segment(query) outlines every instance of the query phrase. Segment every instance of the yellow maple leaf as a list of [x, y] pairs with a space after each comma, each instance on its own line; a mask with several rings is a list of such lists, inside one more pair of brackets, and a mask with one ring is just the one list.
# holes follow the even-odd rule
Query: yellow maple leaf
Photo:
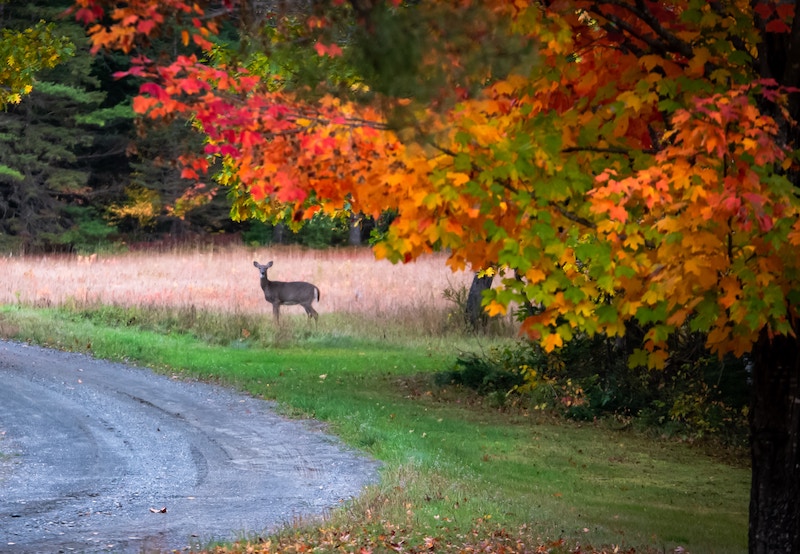
[[625, 239], [624, 244], [625, 247], [633, 249], [637, 249], [640, 246], [645, 244], [645, 241], [641, 234], [635, 233], [630, 235]]
[[623, 337], [627, 331], [624, 320], [620, 318], [612, 322], [606, 323], [603, 327], [606, 335], [611, 337], [616, 336]]
[[515, 86], [508, 81], [504, 80], [494, 83], [490, 88], [498, 95], [512, 95], [515, 91]]
[[657, 291], [652, 289], [648, 289], [642, 297], [643, 302], [649, 305], [653, 305], [657, 303], [661, 300], [661, 296]]
[[699, 261], [696, 257], [692, 257], [685, 260], [684, 266], [686, 273], [690, 273], [694, 275], [698, 276], [702, 274], [704, 270]]
[[486, 124], [472, 126], [470, 130], [474, 137], [483, 145], [493, 145], [499, 141], [501, 137], [496, 127]]
[[486, 307], [485, 310], [490, 317], [493, 317], [499, 315], [505, 315], [507, 312], [507, 307], [504, 305], [492, 299]]
[[665, 63], [663, 57], [655, 55], [647, 55], [639, 58], [639, 63], [648, 71], [652, 71], [656, 66], [661, 66]]
[[382, 242], [378, 242], [372, 247], [374, 256], [378, 259], [384, 259], [388, 258], [389, 250], [386, 244]]
[[642, 303], [634, 301], [629, 301], [620, 303], [619, 311], [620, 315], [627, 315], [625, 316], [635, 315], [638, 310], [642, 307]]
[[617, 98], [619, 101], [623, 102], [626, 108], [632, 108], [636, 112], [640, 111], [643, 102], [641, 97], [633, 91], [625, 91], [620, 94]]
[[447, 172], [447, 179], [451, 181], [455, 186], [461, 186], [470, 181], [470, 177], [466, 173], [458, 172]]
[[502, 113], [501, 107], [501, 103], [497, 101], [493, 100], [482, 100], [484, 101], [477, 102], [475, 107], [481, 112], [488, 116], [493, 116]]

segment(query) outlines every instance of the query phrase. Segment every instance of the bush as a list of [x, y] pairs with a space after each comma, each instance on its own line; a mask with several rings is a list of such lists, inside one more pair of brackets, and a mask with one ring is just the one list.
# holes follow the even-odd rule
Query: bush
[[524, 378], [505, 355], [511, 352], [501, 352], [493, 357], [471, 354], [458, 358], [452, 371], [437, 373], [436, 380], [438, 385], [454, 384], [461, 385], [474, 390], [482, 394], [490, 394], [496, 392], [505, 392], [514, 390], [524, 384]]
[[702, 337], [690, 336], [675, 341], [670, 361], [664, 370], [631, 369], [627, 365], [629, 352], [624, 342], [601, 337], [577, 336], [559, 351], [548, 354], [534, 342], [522, 341], [514, 347], [492, 350], [483, 354], [470, 354], [459, 358], [452, 369], [437, 376], [437, 384], [452, 383], [462, 385], [485, 395], [504, 393], [516, 396], [518, 401], [533, 409], [546, 410], [572, 419], [589, 420], [610, 416], [639, 421], [664, 433], [679, 433], [693, 437], [718, 436], [729, 442], [743, 442], [746, 435], [747, 386], [749, 375], [745, 361], [729, 358], [720, 360], [702, 348]]

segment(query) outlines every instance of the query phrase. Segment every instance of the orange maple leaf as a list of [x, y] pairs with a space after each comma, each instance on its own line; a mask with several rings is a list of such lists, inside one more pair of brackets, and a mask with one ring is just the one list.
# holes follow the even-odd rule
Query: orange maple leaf
[[542, 341], [542, 345], [545, 351], [549, 353], [553, 351], [557, 348], [563, 346], [563, 338], [557, 333], [551, 333], [546, 335]]

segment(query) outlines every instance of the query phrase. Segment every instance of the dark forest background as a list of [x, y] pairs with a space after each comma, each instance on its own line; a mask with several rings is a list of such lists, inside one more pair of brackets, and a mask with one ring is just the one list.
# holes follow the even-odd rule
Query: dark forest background
[[[113, 73], [127, 68], [127, 58], [113, 54], [91, 55], [84, 29], [64, 13], [71, 3], [60, 0], [0, 3], [0, 28], [22, 30], [43, 19], [55, 23], [57, 34], [71, 38], [77, 54], [55, 68], [38, 73], [34, 91], [0, 113], [0, 253], [67, 252], [82, 253], [130, 248], [157, 243], [180, 243], [211, 240], [240, 240], [247, 244], [298, 243], [313, 247], [363, 243], [376, 225], [367, 218], [345, 214], [338, 218], [320, 215], [291, 231], [288, 226], [257, 221], [233, 222], [230, 216], [230, 202], [222, 191], [208, 203], [180, 214], [174, 209], [182, 194], [194, 183], [181, 178], [176, 162], [179, 155], [192, 147], [200, 148], [199, 140], [182, 121], [167, 126], [136, 120], [130, 106], [139, 84], [134, 79], [114, 79]], [[155, 43], [150, 46], [155, 51], [172, 45]]]

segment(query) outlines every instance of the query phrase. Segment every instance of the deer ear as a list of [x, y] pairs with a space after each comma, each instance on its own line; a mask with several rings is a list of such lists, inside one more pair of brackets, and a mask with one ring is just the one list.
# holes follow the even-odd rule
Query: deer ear
[[270, 261], [265, 267], [265, 268], [269, 268], [272, 267], [273, 263], [273, 261]]
[[258, 268], [259, 266], [258, 262], [256, 260], [255, 262], [254, 260], [253, 265]]

